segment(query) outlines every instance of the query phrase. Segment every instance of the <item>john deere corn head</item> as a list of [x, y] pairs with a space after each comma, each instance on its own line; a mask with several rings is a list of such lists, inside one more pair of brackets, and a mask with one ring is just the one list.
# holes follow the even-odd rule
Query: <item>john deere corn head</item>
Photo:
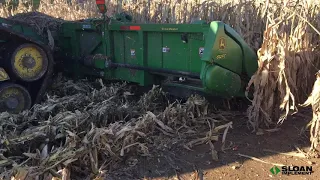
[[[56, 50], [52, 52], [48, 46], [48, 40], [36, 34], [33, 29], [24, 24], [12, 22], [6, 19], [0, 19], [0, 40], [1, 54], [0, 89], [1, 111], [17, 112], [30, 108], [32, 104], [38, 103], [48, 86], [48, 81], [52, 73], [53, 59], [56, 63], [55, 67], [78, 78], [90, 76], [107, 80], [121, 80], [135, 83], [141, 86], [150, 86], [154, 84], [158, 84], [172, 92], [182, 93], [188, 91], [226, 98], [233, 97], [243, 97], [248, 81], [257, 69], [257, 59], [256, 54], [232, 28], [222, 22], [216, 21], [208, 23], [200, 21], [189, 24], [135, 24], [131, 22], [131, 16], [121, 14], [112, 18], [90, 19], [82, 21], [65, 22], [58, 31], [53, 33]], [[105, 18], [105, 8], [104, 1], [97, 0], [98, 8]]]

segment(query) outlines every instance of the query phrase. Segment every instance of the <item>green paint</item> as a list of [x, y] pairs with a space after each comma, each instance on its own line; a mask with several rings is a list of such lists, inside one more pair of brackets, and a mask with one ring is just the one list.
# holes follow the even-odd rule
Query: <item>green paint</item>
[[[243, 96], [248, 79], [252, 76], [257, 69], [257, 57], [255, 53], [234, 30], [227, 25], [218, 21], [214, 21], [207, 24], [203, 21], [198, 21], [191, 24], [134, 24], [131, 17], [123, 15], [113, 17], [111, 22], [100, 19], [90, 19], [80, 22], [65, 22], [58, 32], [53, 32], [56, 46], [60, 48], [55, 54], [55, 59], [65, 71], [73, 74], [75, 78], [84, 77], [88, 75], [110, 79], [122, 80], [137, 83], [143, 86], [155, 84], [169, 84], [173, 86], [205, 92], [212, 95], [228, 97], [239, 96]], [[178, 82], [169, 82], [165, 81], [168, 77], [173, 76], [167, 73], [141, 70], [134, 70], [123, 67], [112, 68], [107, 64], [105, 58], [96, 59], [91, 61], [90, 57], [99, 54], [107, 57], [108, 61], [148, 68], [153, 68], [176, 71], [181, 71], [200, 75], [195, 81], [200, 83], [194, 84], [194, 81], [187, 81], [182, 83]], [[17, 25], [13, 25], [12, 29], [25, 35], [36, 38], [40, 41], [47, 43], [47, 40], [35, 35], [34, 31], [25, 26]], [[0, 42], [8, 41], [8, 39], [0, 38]], [[0, 19], [0, 23], [7, 21], [4, 19]], [[133, 26], [134, 30], [130, 30], [129, 26]], [[83, 63], [90, 61], [90, 65]]]
[[275, 166], [271, 168], [270, 171], [273, 175], [277, 175], [280, 171], [281, 172], [279, 168], [276, 166]]
[[[135, 24], [130, 22], [126, 17], [122, 16], [118, 22], [116, 18], [109, 24], [105, 24], [105, 22], [100, 20], [92, 20], [85, 22], [66, 22], [62, 27], [59, 40], [60, 44], [64, 47], [63, 50], [68, 55], [69, 59], [80, 59], [95, 54], [102, 54], [108, 57], [111, 62], [161, 69], [187, 72], [195, 74], [199, 74], [199, 79], [202, 83], [201, 87], [195, 86], [191, 83], [185, 82], [184, 84], [186, 88], [196, 89], [211, 94], [228, 97], [239, 96], [243, 96], [245, 87], [247, 81], [253, 74], [257, 68], [257, 59], [256, 55], [248, 46], [238, 34], [227, 25], [218, 21], [214, 21], [208, 24], [201, 22], [197, 22], [193, 24]], [[101, 60], [87, 71], [93, 71], [97, 69], [104, 69], [105, 79], [115, 79], [138, 83], [143, 86], [158, 83], [170, 76], [166, 73], [150, 72], [125, 68], [111, 68], [107, 66]], [[84, 65], [78, 60], [73, 60], [70, 68], [74, 69], [74, 74], [93, 74], [86, 71], [79, 71], [79, 67]], [[139, 26], [141, 30], [130, 30], [128, 26]], [[178, 87], [178, 83], [171, 83], [171, 85], [176, 84]], [[72, 61], [65, 57], [66, 61]], [[203, 50], [203, 54], [199, 52]]]
[[217, 21], [215, 22], [211, 22], [208, 34], [206, 40], [205, 49], [204, 54], [202, 58], [203, 63], [201, 73], [201, 78], [206, 92], [216, 91], [229, 96], [238, 96], [238, 94], [244, 90], [243, 83], [241, 77], [242, 76], [247, 78], [253, 75], [253, 74], [257, 68], [257, 58], [254, 53], [243, 40], [240, 36], [227, 25], [221, 22]]

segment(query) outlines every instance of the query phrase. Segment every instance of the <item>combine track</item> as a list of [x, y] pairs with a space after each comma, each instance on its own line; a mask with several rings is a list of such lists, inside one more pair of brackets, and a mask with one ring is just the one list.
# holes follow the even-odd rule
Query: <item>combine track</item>
[[40, 102], [50, 83], [51, 77], [53, 73], [53, 56], [49, 47], [41, 42], [27, 37], [12, 30], [4, 26], [0, 26], [0, 33], [6, 41], [0, 43], [0, 67], [2, 67], [9, 76], [6, 80], [0, 82], [0, 95], [3, 99], [0, 103], [0, 112], [7, 111], [16, 113], [20, 111], [20, 110], [29, 109], [32, 105]]

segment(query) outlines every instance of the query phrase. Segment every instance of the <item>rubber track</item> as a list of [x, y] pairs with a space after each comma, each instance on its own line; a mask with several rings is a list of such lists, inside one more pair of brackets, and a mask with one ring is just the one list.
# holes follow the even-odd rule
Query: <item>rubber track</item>
[[48, 68], [46, 73], [42, 80], [42, 83], [38, 92], [36, 96], [35, 100], [33, 104], [35, 104], [39, 103], [46, 92], [48, 85], [51, 83], [54, 67], [53, 53], [49, 46], [40, 41], [36, 40], [33, 39], [22, 34], [20, 34], [10, 29], [5, 27], [0, 24], [0, 34], [3, 35], [7, 34], [13, 38], [17, 38], [23, 40], [27, 42], [33, 43], [39, 46], [44, 50], [47, 55], [48, 59]]

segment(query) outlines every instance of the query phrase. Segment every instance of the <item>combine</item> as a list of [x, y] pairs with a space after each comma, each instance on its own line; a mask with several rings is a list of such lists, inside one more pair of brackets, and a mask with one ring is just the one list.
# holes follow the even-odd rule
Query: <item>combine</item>
[[257, 55], [230, 26], [219, 21], [210, 22], [198, 21], [191, 24], [138, 24], [132, 23], [132, 18], [126, 14], [120, 14], [112, 18], [106, 18], [106, 5], [104, 0], [97, 0], [96, 3], [104, 18], [69, 22], [64, 22], [53, 36], [55, 46], [59, 47], [54, 50], [50, 49], [48, 39], [37, 34], [34, 29], [25, 24], [5, 19], [0, 19], [0, 111], [17, 112], [30, 108], [34, 103], [39, 103], [48, 86], [54, 67], [77, 78], [90, 77], [101, 78], [105, 80], [117, 80], [130, 82], [142, 86], [160, 85], [171, 93], [177, 92], [181, 96], [184, 92], [193, 93], [201, 93], [207, 95], [225, 98], [244, 97], [247, 83], [257, 69]]

